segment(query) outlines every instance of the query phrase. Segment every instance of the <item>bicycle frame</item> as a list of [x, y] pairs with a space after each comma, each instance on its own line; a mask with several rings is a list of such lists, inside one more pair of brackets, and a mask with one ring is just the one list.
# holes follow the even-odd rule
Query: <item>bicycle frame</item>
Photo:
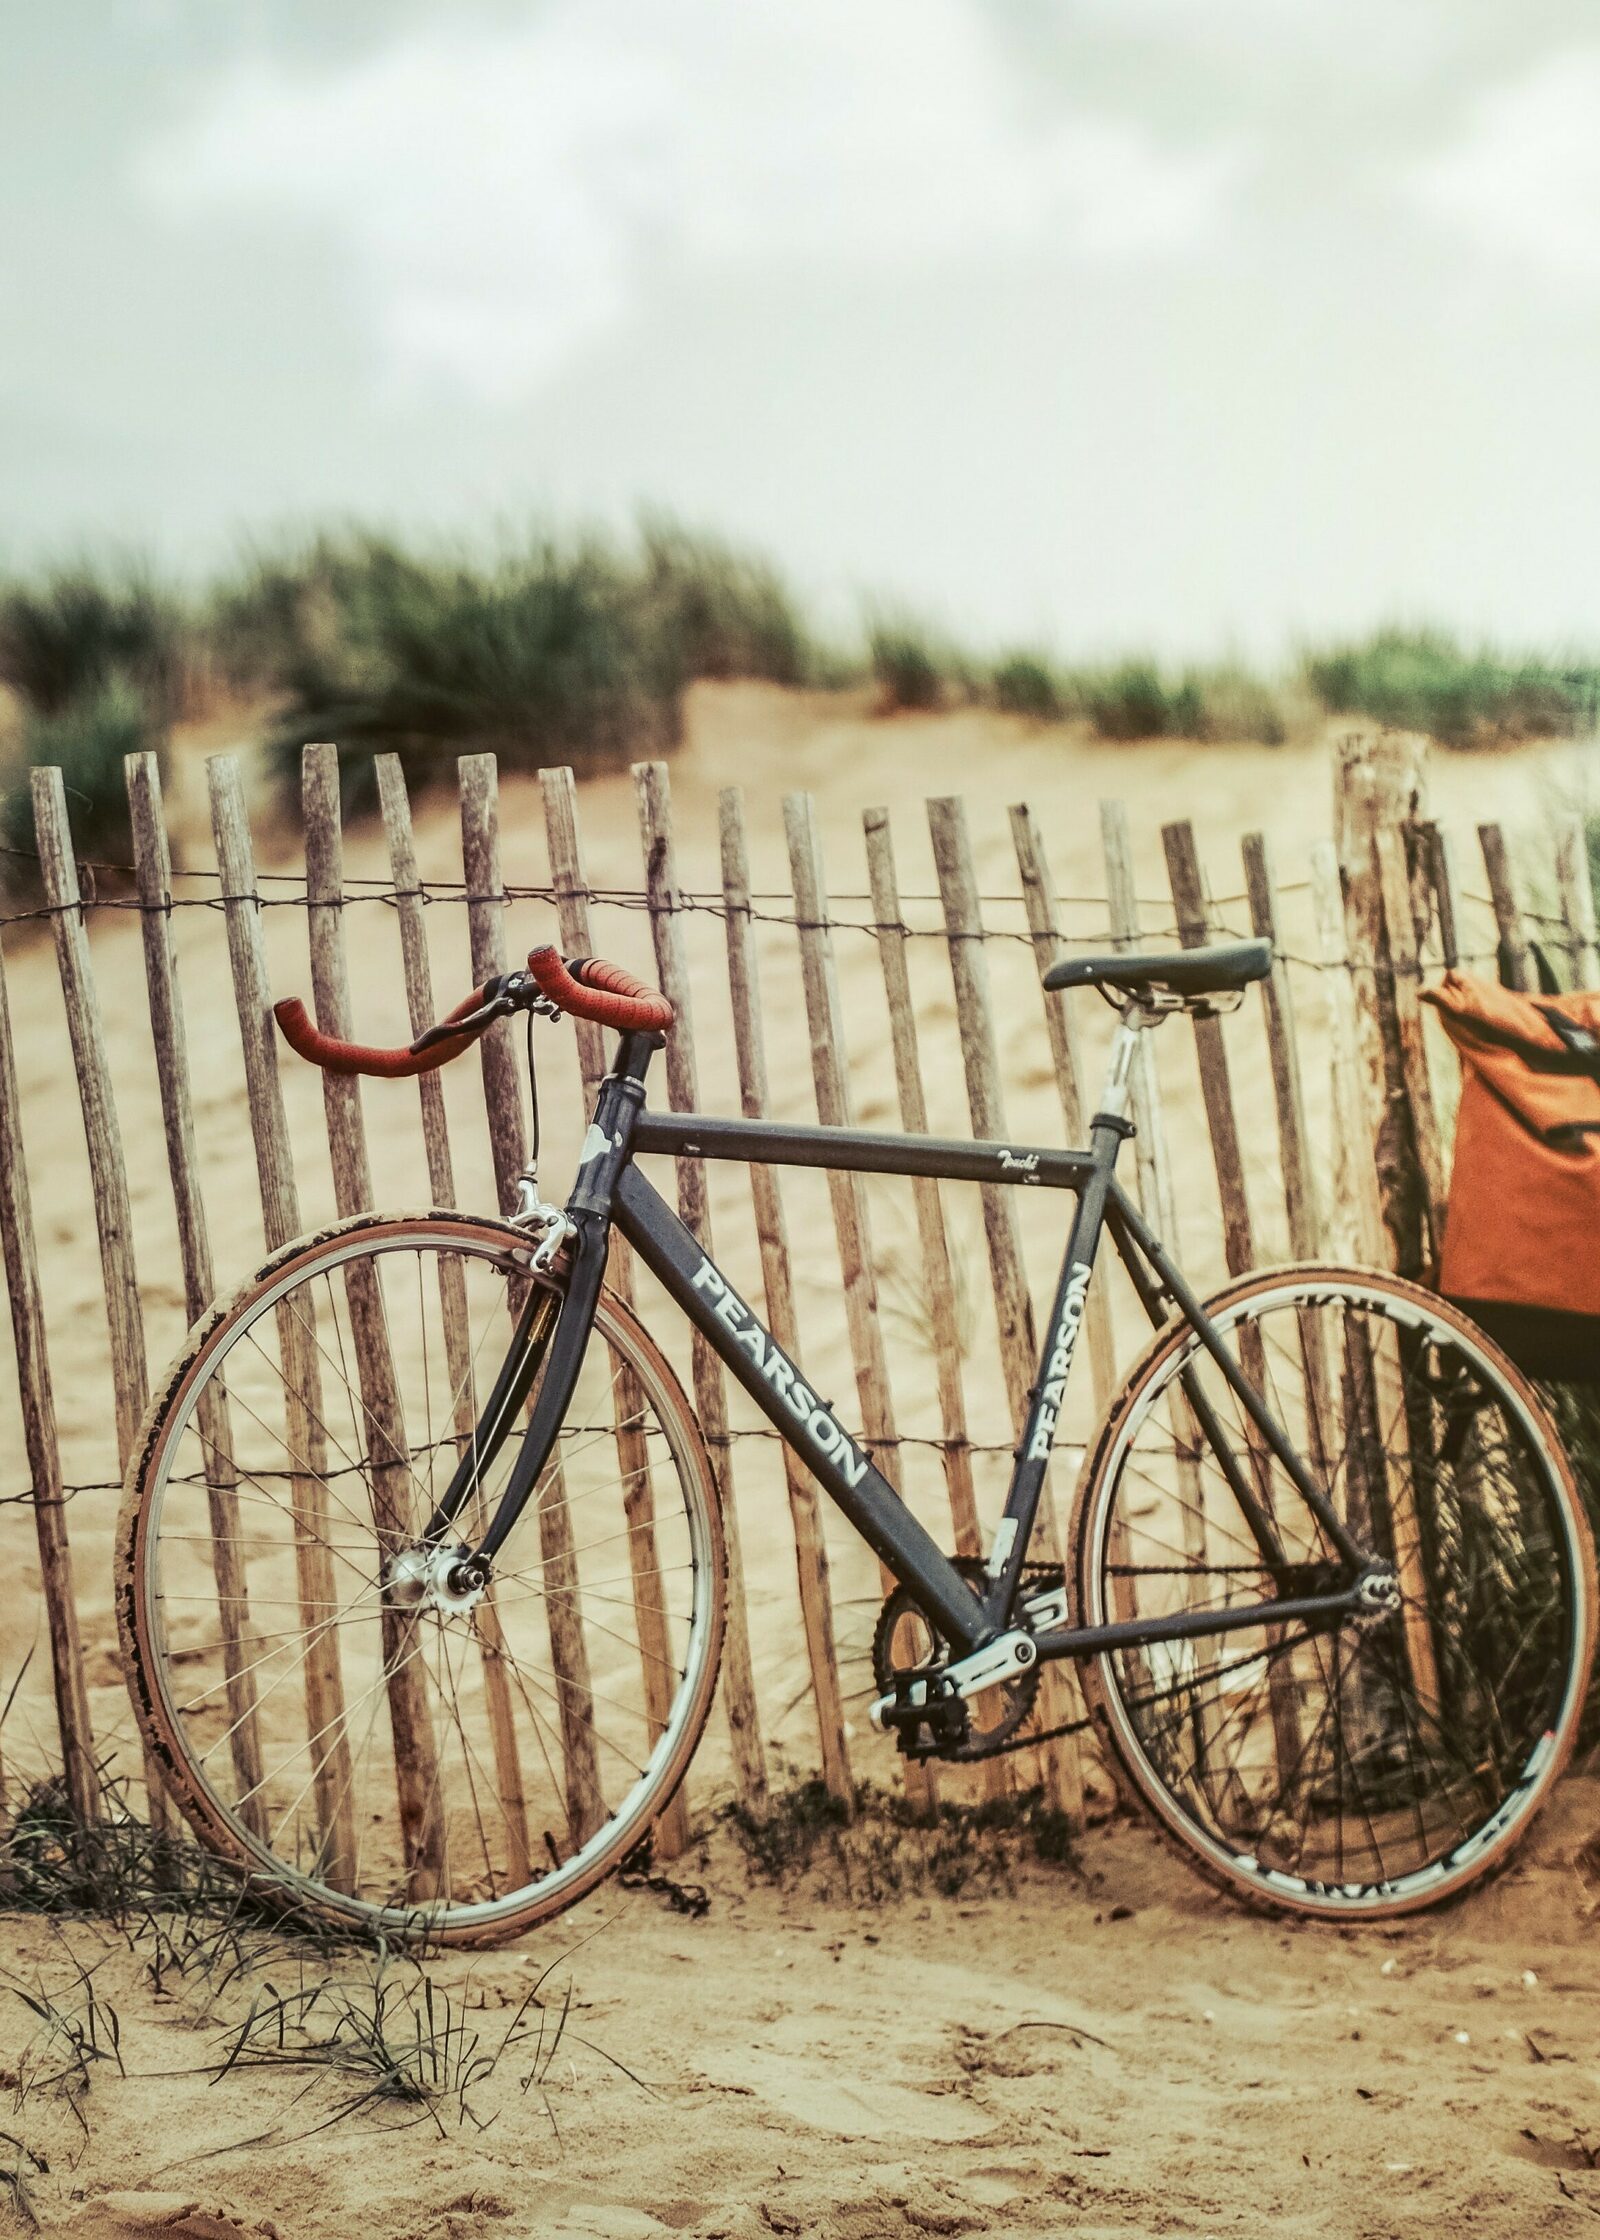
[[[539, 1293], [534, 1289], [475, 1436], [424, 1534], [431, 1540], [445, 1532], [503, 1442], [542, 1365], [545, 1374], [497, 1511], [470, 1561], [491, 1563], [537, 1485], [571, 1399], [598, 1299], [613, 1224], [896, 1579], [906, 1586], [959, 1655], [974, 1651], [1010, 1628], [1100, 1244], [1107, 1229], [1153, 1326], [1177, 1312], [1215, 1363], [1259, 1435], [1346, 1561], [1350, 1575], [1341, 1589], [1165, 1617], [1041, 1630], [1036, 1644], [1042, 1661], [1081, 1658], [1117, 1648], [1284, 1622], [1338, 1618], [1358, 1607], [1357, 1576], [1371, 1563], [1115, 1176], [1120, 1147], [1134, 1133], [1123, 1112], [1137, 1038], [1160, 1014], [1125, 1012], [1103, 1097], [1084, 1150], [1005, 1145], [646, 1111], [644, 1082], [659, 1036], [621, 1036], [612, 1072], [602, 1081], [566, 1211], [570, 1224], [563, 1303], [544, 1353], [532, 1341]], [[851, 1434], [637, 1166], [640, 1153], [1075, 1191], [1078, 1200], [1004, 1509], [979, 1591], [960, 1574], [877, 1468], [861, 1438]], [[1192, 1370], [1184, 1371], [1185, 1394], [1269, 1570], [1287, 1568], [1274, 1520], [1239, 1467]]]

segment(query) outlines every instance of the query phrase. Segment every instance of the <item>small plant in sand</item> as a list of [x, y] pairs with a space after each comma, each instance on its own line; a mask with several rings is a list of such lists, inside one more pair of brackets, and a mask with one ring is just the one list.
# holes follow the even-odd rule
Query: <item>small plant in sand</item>
[[859, 1786], [852, 1806], [831, 1795], [819, 1779], [805, 1779], [773, 1795], [759, 1811], [735, 1803], [724, 1815], [754, 1878], [784, 1886], [807, 1881], [821, 1897], [873, 1904], [928, 1891], [947, 1897], [1010, 1887], [1016, 1868], [1028, 1859], [1078, 1872], [1079, 1853], [1070, 1822], [1036, 1790], [975, 1804], [941, 1802], [925, 1813], [900, 1796], [869, 1784]]

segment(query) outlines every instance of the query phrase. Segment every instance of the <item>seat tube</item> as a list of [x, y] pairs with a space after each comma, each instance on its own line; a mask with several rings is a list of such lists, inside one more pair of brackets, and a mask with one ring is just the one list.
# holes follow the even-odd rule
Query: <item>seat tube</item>
[[1125, 1116], [1130, 1070], [1141, 1029], [1126, 1012], [1115, 1040], [1101, 1103], [1090, 1125], [1090, 1146], [1094, 1163], [1078, 1199], [1049, 1322], [1038, 1377], [1032, 1393], [1005, 1508], [990, 1559], [991, 1584], [985, 1599], [990, 1618], [999, 1626], [1008, 1621], [1042, 1493], [1105, 1220], [1106, 1206], [1121, 1145], [1134, 1131]]

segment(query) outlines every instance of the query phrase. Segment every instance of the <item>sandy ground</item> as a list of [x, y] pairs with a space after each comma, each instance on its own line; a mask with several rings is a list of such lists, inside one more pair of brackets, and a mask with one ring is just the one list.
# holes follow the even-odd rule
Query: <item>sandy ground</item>
[[[546, 2083], [560, 2138], [513, 2050], [475, 2098], [490, 2130], [323, 2123], [347, 2088], [268, 2068], [207, 2083], [223, 2023], [192, 2020], [193, 1991], [155, 1998], [141, 1954], [87, 1928], [7, 1922], [0, 1945], [11, 1980], [61, 1990], [77, 1952], [121, 2015], [126, 2081], [95, 2063], [85, 2137], [55, 2091], [25, 2090], [32, 2010], [0, 2003], [0, 2052], [25, 2081], [0, 2130], [51, 2161], [32, 2181], [39, 2214], [94, 2235], [148, 2228], [72, 2196], [137, 2186], [284, 2234], [683, 2233], [1137, 2232], [1365, 2235], [1578, 2233], [1600, 2213], [1593, 1959], [1571, 1856], [1597, 1818], [1588, 1790], [1570, 1788], [1530, 1870], [1462, 1911], [1389, 1935], [1286, 1934], [1223, 1909], [1130, 1828], [1090, 1836], [1086, 1884], [1030, 1868], [1014, 1900], [926, 1897], [874, 1910], [746, 1885], [724, 1838], [706, 1868], [712, 1911], [688, 1922], [643, 1893], [598, 1900], [525, 1949], [471, 1970], [488, 2034], [568, 1945], [581, 2023]], [[1008, 1123], [1024, 1141], [1062, 1138], [1004, 809], [1026, 799], [1039, 815], [1072, 939], [1105, 937], [1098, 800], [1127, 800], [1147, 932], [1170, 928], [1159, 825], [1193, 815], [1221, 926], [1243, 931], [1238, 836], [1265, 828], [1280, 877], [1314, 1126], [1324, 1124], [1325, 1004], [1305, 885], [1311, 848], [1330, 829], [1327, 748], [1117, 747], [968, 714], [874, 722], [861, 705], [740, 687], [700, 691], [672, 778], [684, 884], [716, 891], [718, 788], [746, 788], [775, 1108], [814, 1118], [780, 800], [797, 783], [814, 791], [837, 915], [867, 920], [860, 811], [891, 804], [934, 1128], [968, 1132], [923, 797], [966, 795], [983, 893]], [[89, 1487], [69, 1508], [95, 1730], [106, 1753], [136, 1765], [112, 1622], [108, 1552], [117, 1471], [99, 1266], [70, 1050], [49, 939], [7, 937], [6, 956], [66, 1477]], [[175, 1351], [185, 1322], [135, 915], [99, 912], [90, 931], [126, 1151], [151, 1364]], [[204, 1184], [220, 1287], [261, 1258], [261, 1228], [221, 915], [197, 909], [176, 917]], [[814, 1760], [787, 1514], [773, 1457], [757, 1442], [734, 1455], [759, 1690], [774, 1766]], [[1482, 891], [1472, 827], [1504, 817], [1536, 878], [1552, 813], [1580, 783], [1574, 749], [1436, 758], [1432, 806], [1454, 834], [1468, 896]], [[872, 1190], [873, 1240], [901, 1430], [938, 1432], [903, 1185]], [[786, 1178], [804, 1360], [825, 1392], [853, 1389], [823, 1180]], [[1187, 1036], [1162, 1036], [1161, 1065], [1185, 1259], [1200, 1276], [1220, 1275], [1216, 1197]], [[837, 946], [857, 1117], [897, 1125], [875, 940], [845, 930]], [[1285, 1249], [1265, 1056], [1254, 1012], [1229, 1029], [1262, 1254]], [[948, 1213], [968, 1304], [971, 1434], [1006, 1440], [977, 1208], [952, 1189]], [[698, 911], [687, 922], [704, 1106], [737, 1110], [720, 919]], [[379, 1042], [407, 1036], [392, 917], [371, 903], [347, 916], [358, 1031]], [[0, 1506], [0, 1689], [42, 1642], [30, 1519]], [[372, 1084], [366, 1104], [379, 1203], [426, 1202], [414, 1090]], [[639, 886], [637, 813], [625, 775], [582, 789], [589, 876], [599, 889]], [[318, 1078], [289, 1060], [283, 1077], [306, 1228], [333, 1210]], [[447, 1077], [461, 1203], [493, 1202], [475, 1068]], [[14, 1782], [51, 1757], [46, 1658], [34, 1656], [0, 1740]], [[548, 1177], [563, 1188], [582, 1124], [571, 1050], [546, 1041]], [[719, 1257], [753, 1297], [760, 1288], [745, 1178], [729, 1168], [712, 1181]], [[537, 786], [509, 781], [503, 791], [506, 876], [535, 885], [548, 876]], [[870, 1567], [833, 1541], [842, 1641], [858, 1656], [878, 1592]], [[175, 855], [210, 863], [198, 754], [174, 771]], [[276, 993], [307, 988], [304, 913], [276, 908], [265, 919]], [[424, 875], [460, 879], [459, 832], [448, 796], [418, 805]], [[649, 970], [649, 927], [639, 910], [601, 903], [595, 946]], [[441, 1006], [468, 981], [461, 911], [429, 912]], [[0, 1492], [22, 1484], [9, 1347], [0, 1366]], [[702, 1827], [726, 1794], [725, 1747], [714, 1719], [692, 1795]], [[1061, 1216], [1028, 1222], [1028, 1268], [1041, 1301], [1061, 1250]], [[905, 1491], [936, 1530], [944, 1494], [931, 1456], [908, 1454]], [[522, 900], [509, 915], [510, 954], [555, 934], [549, 907]], [[348, 849], [351, 877], [384, 875], [381, 841], [363, 834]], [[298, 870], [297, 844], [262, 827], [263, 867]], [[857, 1771], [888, 1778], [885, 1746], [853, 1733]], [[998, 1460], [981, 1465], [980, 1502], [992, 1515], [1004, 1490]], [[1083, 1003], [1091, 1064], [1103, 1046], [1100, 1007]], [[1086, 1383], [1066, 1427], [1081, 1442], [1091, 1423]], [[1469, 934], [1483, 944], [1487, 913], [1469, 901]]]
[[1566, 1855], [1594, 1796], [1572, 1783], [1532, 1858], [1466, 1908], [1384, 1931], [1289, 1930], [1215, 1905], [1141, 1830], [1119, 1827], [1090, 1837], [1080, 1873], [1031, 1867], [1008, 1893], [907, 1896], [879, 1906], [752, 1884], [725, 1835], [702, 1868], [711, 1910], [685, 1920], [651, 1894], [609, 1893], [512, 1953], [431, 1967], [491, 2048], [535, 1978], [555, 2011], [573, 1990], [565, 2035], [538, 2083], [533, 2039], [514, 2044], [468, 2101], [440, 2096], [439, 2121], [391, 2103], [340, 2116], [365, 2082], [318, 2068], [219, 2066], [261, 1981], [292, 1987], [293, 1957], [282, 1950], [203, 2012], [203, 1986], [169, 1976], [152, 1995], [149, 1954], [87, 1924], [6, 1923], [4, 1979], [82, 2015], [75, 1964], [119, 2017], [121, 2063], [95, 2061], [86, 2091], [34, 2082], [64, 2055], [16, 1997], [0, 2001], [0, 2057], [15, 2112], [0, 2098], [0, 2169], [35, 2154], [27, 2195], [39, 2224], [94, 2240], [153, 2231], [313, 2240], [487, 2240], [500, 2235], [891, 2240], [921, 2234], [1279, 2236], [1285, 2240], [1519, 2240], [1587, 2233], [1600, 2212], [1596, 1947]]

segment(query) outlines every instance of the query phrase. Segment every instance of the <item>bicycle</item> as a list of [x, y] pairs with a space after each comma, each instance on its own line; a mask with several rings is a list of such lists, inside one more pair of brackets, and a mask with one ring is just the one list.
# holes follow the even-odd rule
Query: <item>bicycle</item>
[[[118, 1528], [118, 1615], [144, 1741], [201, 1842], [274, 1901], [392, 1938], [486, 1944], [547, 1919], [627, 1862], [671, 1803], [708, 1718], [721, 1657], [726, 1563], [717, 1477], [678, 1379], [635, 1313], [604, 1281], [614, 1228], [896, 1580], [875, 1638], [873, 1722], [912, 1759], [979, 1759], [1028, 1741], [1043, 1667], [1074, 1662], [1101, 1746], [1133, 1799], [1202, 1875], [1268, 1911], [1343, 1921], [1389, 1917], [1451, 1896], [1505, 1864], [1572, 1752], [1595, 1649], [1594, 1548], [1560, 1440], [1523, 1377], [1462, 1313], [1383, 1272], [1309, 1264], [1250, 1274], [1198, 1299], [1116, 1178], [1140, 1037], [1179, 1012], [1229, 1010], [1271, 967], [1269, 944], [1253, 941], [1176, 953], [1082, 956], [1049, 969], [1047, 989], [1096, 988], [1119, 1012], [1107, 1082], [1083, 1149], [960, 1141], [649, 1110], [645, 1079], [673, 1021], [669, 1003], [616, 966], [534, 950], [526, 970], [489, 981], [406, 1050], [374, 1051], [321, 1036], [296, 1000], [276, 1007], [290, 1045], [324, 1068], [395, 1077], [447, 1062], [507, 1017], [565, 1014], [618, 1030], [564, 1208], [540, 1198], [534, 1151], [513, 1217], [365, 1214], [290, 1245], [197, 1325], [148, 1413]], [[636, 1165], [641, 1154], [947, 1178], [1077, 1195], [1003, 1516], [982, 1564], [950, 1558]], [[1065, 1564], [1033, 1555], [1034, 1528], [1097, 1254], [1108, 1233], [1153, 1331], [1096, 1431], [1078, 1479]]]

